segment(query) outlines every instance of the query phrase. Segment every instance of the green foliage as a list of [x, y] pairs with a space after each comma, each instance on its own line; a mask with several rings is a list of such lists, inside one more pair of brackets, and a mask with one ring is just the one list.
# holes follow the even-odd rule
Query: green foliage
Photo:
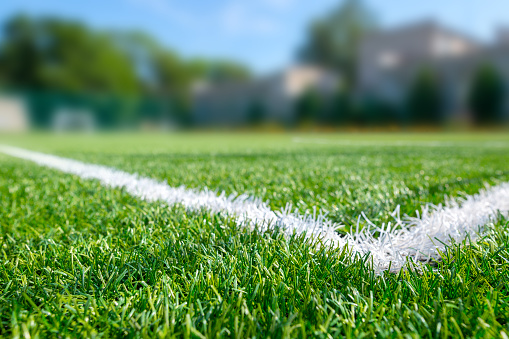
[[[508, 278], [509, 237], [507, 220], [487, 225], [484, 235], [475, 245], [468, 241], [450, 247], [438, 260], [418, 271], [413, 269], [396, 274], [374, 275], [366, 258], [353, 257], [347, 249], [334, 249], [296, 236], [286, 237], [276, 232], [240, 229], [230, 216], [140, 201], [119, 190], [101, 187], [98, 182], [81, 179], [0, 155], [0, 236], [2, 263], [0, 270], [0, 335], [7, 337], [172, 337], [362, 337], [471, 338], [507, 336], [509, 307]], [[270, 200], [274, 208], [292, 200], [299, 209], [312, 210], [313, 202], [329, 207], [338, 220], [354, 219], [361, 209], [378, 224], [380, 215], [401, 204], [403, 213], [415, 215], [415, 208], [423, 202], [442, 203], [444, 194], [476, 191], [486, 182], [508, 181], [508, 173], [498, 172], [509, 159], [507, 135], [448, 136], [444, 135], [399, 136], [373, 135], [324, 137], [330, 144], [292, 144], [294, 136], [262, 135], [139, 135], [127, 134], [95, 137], [38, 135], [11, 139], [11, 143], [34, 147], [151, 176], [173, 184], [245, 192]], [[425, 143], [434, 143], [433, 150]]]
[[211, 82], [216, 83], [240, 81], [244, 81], [248, 80], [251, 76], [250, 71], [243, 66], [237, 63], [230, 61], [215, 61], [203, 62], [202, 62], [207, 73], [207, 77]]
[[401, 113], [397, 106], [382, 100], [374, 98], [366, 97], [361, 100], [356, 101], [353, 94], [348, 91], [343, 90], [336, 93], [330, 100], [328, 107], [329, 113], [326, 118], [325, 122], [337, 125], [375, 126], [382, 126], [390, 124], [401, 124]]
[[483, 124], [488, 123], [495, 123], [501, 120], [505, 101], [506, 99], [506, 89], [502, 78], [497, 69], [490, 65], [484, 65], [479, 68], [474, 76], [469, 95], [469, 105], [474, 117], [475, 122]]
[[332, 96], [330, 108], [331, 113], [328, 117], [331, 123], [338, 124], [346, 123], [350, 122], [352, 113], [352, 108], [353, 110], [351, 96], [345, 91], [342, 90], [337, 92]]
[[369, 98], [364, 98], [356, 108], [352, 117], [352, 121], [359, 125], [380, 126], [391, 124], [401, 124], [402, 121], [400, 109], [395, 105], [389, 102], [383, 100], [367, 97]]
[[4, 42], [0, 47], [0, 68], [5, 85], [21, 86], [26, 83], [32, 84], [35, 86], [41, 86], [42, 84], [38, 70], [40, 62], [35, 41], [33, 41], [33, 30], [32, 23], [25, 17], [16, 17], [6, 24], [4, 30]]
[[67, 92], [96, 92], [122, 94], [149, 94], [183, 96], [188, 94], [192, 82], [199, 78], [209, 78], [215, 81], [222, 81], [248, 78], [251, 74], [245, 67], [235, 62], [223, 60], [183, 60], [174, 52], [162, 47], [148, 35], [138, 32], [103, 33], [94, 31], [79, 23], [49, 18], [31, 19], [22, 15], [11, 19], [5, 26], [5, 38], [1, 47], [0, 67], [8, 85], [18, 88], [61, 90]]
[[295, 106], [295, 115], [298, 123], [309, 123], [318, 121], [324, 111], [325, 107], [325, 98], [316, 91], [312, 90], [308, 90], [303, 93], [296, 99]]
[[258, 125], [265, 121], [266, 121], [267, 117], [266, 107], [259, 101], [253, 101], [248, 108], [248, 123], [252, 125]]
[[251, 75], [250, 71], [244, 66], [233, 61], [225, 60], [193, 59], [189, 60], [185, 60], [174, 51], [165, 48], [152, 38], [144, 33], [138, 32], [132, 32], [130, 33], [119, 33], [115, 34], [115, 39], [125, 52], [129, 55], [131, 59], [136, 60], [139, 67], [143, 69], [146, 74], [142, 77], [142, 81], [146, 90], [161, 95], [166, 95], [171, 93], [182, 99], [188, 100], [189, 91], [194, 81], [199, 80], [207, 80], [213, 82], [236, 81], [249, 79]]
[[25, 17], [15, 17], [5, 25], [6, 38], [2, 46], [1, 68], [6, 70], [6, 81], [13, 87], [34, 89], [50, 89], [75, 92], [106, 92], [120, 94], [134, 94], [137, 90], [137, 81], [133, 66], [125, 55], [115, 47], [111, 39], [107, 36], [91, 32], [85, 26], [75, 23], [52, 19], [31, 20]]
[[341, 6], [334, 10], [324, 18], [313, 23], [309, 30], [306, 42], [299, 52], [299, 58], [307, 62], [314, 63], [339, 72], [344, 78], [347, 86], [354, 87], [355, 83], [358, 55], [361, 41], [366, 34], [376, 29], [377, 25], [377, 20], [370, 10], [366, 8], [361, 0], [347, 0], [341, 4]]
[[[53, 112], [60, 107], [81, 107], [93, 112], [104, 128], [131, 124], [137, 120], [172, 117], [182, 124], [190, 123], [191, 86], [197, 79], [207, 79], [213, 82], [244, 80], [250, 77], [250, 71], [240, 64], [225, 60], [185, 60], [173, 51], [163, 47], [148, 35], [138, 32], [98, 32], [76, 22], [50, 18], [33, 19], [25, 16], [17, 16], [8, 21], [4, 28], [5, 38], [0, 45], [0, 85], [19, 91], [24, 91], [28, 98], [35, 126], [49, 126]], [[152, 113], [147, 110], [150, 105], [154, 108]]]
[[410, 122], [420, 124], [436, 124], [442, 122], [445, 109], [444, 102], [444, 97], [438, 76], [433, 72], [429, 70], [421, 70], [417, 75], [407, 95], [407, 112]]

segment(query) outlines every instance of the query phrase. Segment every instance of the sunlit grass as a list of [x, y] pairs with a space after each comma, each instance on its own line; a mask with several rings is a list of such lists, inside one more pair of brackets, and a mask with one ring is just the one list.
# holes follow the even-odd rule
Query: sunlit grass
[[[178, 206], [170, 208], [161, 204], [143, 202], [117, 190], [107, 189], [92, 181], [86, 181], [0, 155], [0, 221], [1, 225], [0, 306], [1, 333], [6, 336], [75, 337], [125, 337], [187, 336], [192, 337], [342, 337], [502, 337], [508, 332], [509, 302], [509, 239], [507, 219], [489, 227], [477, 245], [467, 242], [450, 247], [439, 261], [422, 269], [375, 276], [366, 258], [353, 257], [346, 249], [323, 247], [301, 237], [285, 238], [282, 234], [239, 229], [233, 219], [207, 212], [191, 213]], [[95, 147], [75, 138], [73, 143], [51, 142], [47, 137], [31, 140], [31, 148], [49, 151], [79, 159], [109, 165], [165, 180], [172, 184], [248, 193], [268, 199], [275, 209], [289, 201], [303, 211], [316, 206], [329, 210], [334, 220], [349, 223], [363, 210], [376, 221], [388, 220], [389, 211], [400, 203], [408, 213], [425, 202], [442, 203], [445, 194], [473, 193], [485, 184], [507, 180], [506, 166], [509, 155], [506, 148], [466, 147], [447, 147], [436, 149], [417, 147], [349, 147], [333, 145], [297, 145], [279, 136], [260, 140], [260, 145], [224, 142], [216, 135], [213, 142], [201, 141], [184, 151], [180, 149], [178, 138], [157, 136], [150, 142], [124, 141], [124, 145], [96, 141]]]

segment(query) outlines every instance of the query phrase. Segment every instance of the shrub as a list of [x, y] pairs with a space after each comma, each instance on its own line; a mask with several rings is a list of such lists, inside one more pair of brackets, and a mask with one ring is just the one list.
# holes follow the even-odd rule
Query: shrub
[[248, 108], [248, 123], [251, 125], [258, 125], [264, 122], [267, 118], [266, 109], [264, 105], [259, 101], [253, 101]]
[[473, 116], [475, 122], [480, 124], [493, 123], [501, 120], [505, 96], [505, 88], [503, 80], [497, 70], [492, 65], [486, 64], [479, 68], [473, 78], [469, 96], [469, 107], [472, 112]]
[[421, 70], [417, 75], [414, 82], [411, 86], [408, 95], [406, 104], [408, 117], [411, 123], [422, 124], [437, 124], [443, 121], [444, 114], [444, 99], [438, 77], [431, 71], [427, 70]]
[[316, 122], [323, 112], [324, 103], [322, 98], [319, 93], [313, 90], [309, 90], [305, 92], [296, 100], [295, 107], [297, 122], [300, 123], [305, 123]]

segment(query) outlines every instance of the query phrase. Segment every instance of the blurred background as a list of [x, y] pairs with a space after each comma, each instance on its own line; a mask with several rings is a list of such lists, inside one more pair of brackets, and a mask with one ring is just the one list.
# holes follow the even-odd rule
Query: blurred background
[[2, 0], [0, 19], [0, 131], [24, 131], [32, 129], [62, 131], [89, 131], [115, 129], [171, 130], [180, 129], [306, 128], [337, 129], [353, 127], [410, 128], [465, 127], [497, 127], [509, 123], [509, 3], [505, 0], [431, 0], [424, 2], [405, 2], [398, 0], [214, 0], [114, 0], [108, 1]]

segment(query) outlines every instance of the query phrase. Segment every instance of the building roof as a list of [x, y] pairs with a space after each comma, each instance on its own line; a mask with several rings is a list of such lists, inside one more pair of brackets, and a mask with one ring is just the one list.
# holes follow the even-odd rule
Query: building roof
[[441, 32], [458, 37], [474, 45], [482, 46], [483, 44], [480, 40], [464, 32], [446, 25], [432, 18], [422, 19], [423, 20], [409, 22], [404, 24], [387, 29], [378, 30], [370, 34], [366, 37], [367, 40], [374, 39], [381, 39], [390, 38], [395, 35], [402, 33], [406, 33], [410, 31], [418, 31]]

